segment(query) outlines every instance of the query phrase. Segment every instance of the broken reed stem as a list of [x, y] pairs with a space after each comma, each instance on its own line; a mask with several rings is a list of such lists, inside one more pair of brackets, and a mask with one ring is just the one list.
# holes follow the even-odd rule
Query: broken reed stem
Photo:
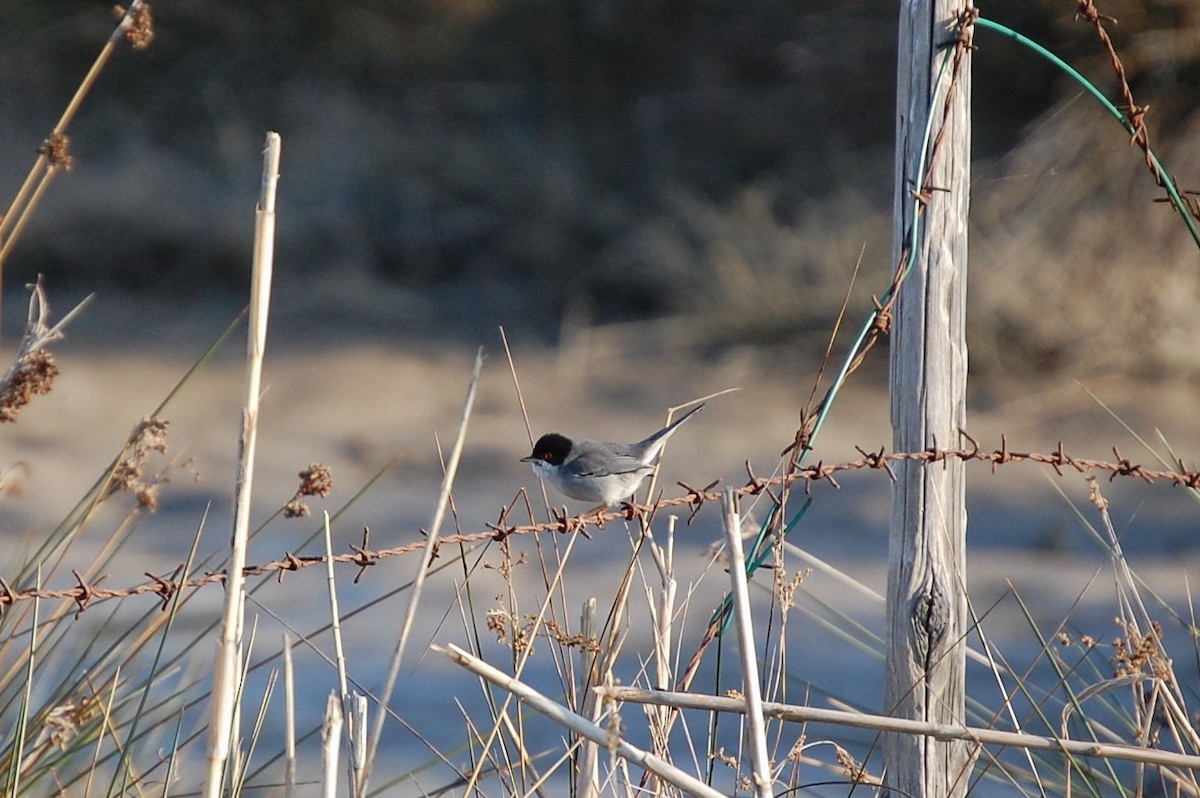
[[[953, 724], [941, 724], [848, 711], [824, 709], [773, 702], [763, 702], [762, 709], [764, 716], [797, 723], [820, 723], [904, 734], [922, 735], [941, 740], [963, 740], [983, 745], [993, 745], [1044, 751], [1103, 759], [1114, 759], [1170, 767], [1200, 769], [1200, 756], [1135, 746], [1066, 739]], [[604, 699], [633, 703], [670, 706], [675, 708], [741, 714], [747, 710], [744, 700], [683, 692], [648, 690], [624, 686], [601, 686], [593, 689]]]
[[[343, 706], [344, 715], [350, 720], [347, 729], [352, 761], [357, 761], [361, 755], [356, 746], [362, 735], [358, 723], [358, 715], [351, 710], [351, 699], [348, 688], [348, 676], [344, 651], [339, 605], [337, 596], [335, 570], [333, 564], [333, 552], [329, 513], [325, 511], [323, 529], [327, 564], [326, 579], [331, 617], [330, 626], [334, 643], [334, 653], [335, 665], [338, 677], [339, 693]], [[348, 771], [348, 784], [351, 797], [360, 795], [359, 775], [353, 766]]]
[[759, 675], [748, 593], [748, 582], [743, 564], [745, 560], [741, 536], [741, 521], [733, 488], [727, 487], [722, 496], [725, 531], [734, 614], [742, 670], [745, 713], [748, 724], [747, 735], [752, 771], [752, 781], [757, 798], [772, 798], [772, 783], [770, 762], [767, 746], [761, 694], [758, 681]]
[[[585, 739], [580, 744], [576, 777], [579, 794], [582, 798], [599, 798], [601, 787], [599, 772], [599, 746], [595, 742]], [[591, 596], [584, 604], [581, 612], [580, 631], [583, 640], [598, 639], [596, 630], [597, 622], [597, 599]], [[578, 703], [582, 711], [582, 716], [594, 723], [599, 720], [601, 713], [601, 706], [593, 690], [586, 690]], [[581, 646], [579, 650], [580, 670], [585, 684], [594, 678], [597, 655], [591, 646]]]
[[38, 157], [7, 210], [0, 218], [0, 286], [2, 286], [3, 268], [15, 244], [50, 182], [60, 168], [70, 168], [70, 157], [66, 153], [64, 134], [119, 42], [135, 24], [135, 18], [143, 13], [144, 0], [133, 0], [103, 47], [71, 99], [46, 142], [61, 140], [64, 144], [62, 154], [52, 157], [53, 149], [45, 144], [38, 150]]
[[284, 743], [285, 771], [284, 798], [294, 798], [296, 786], [297, 765], [296, 754], [295, 672], [293, 662], [291, 636], [285, 632], [282, 637], [285, 705], [285, 738]]
[[331, 691], [328, 698], [322, 731], [322, 798], [337, 798], [337, 788], [338, 762], [340, 754], [341, 735], [344, 719], [341, 699], [335, 691]]
[[431, 645], [432, 650], [444, 653], [452, 660], [472, 673], [507, 691], [524, 705], [530, 707], [578, 735], [586, 738], [631, 761], [688, 794], [705, 798], [719, 798], [722, 794], [700, 780], [660, 758], [640, 749], [613, 735], [606, 729], [554, 702], [522, 681], [503, 672], [455, 645]]
[[207, 798], [217, 798], [221, 793], [223, 771], [231, 749], [237, 684], [241, 670], [241, 651], [244, 604], [244, 571], [248, 541], [263, 357], [265, 351], [272, 271], [275, 219], [275, 198], [279, 172], [281, 141], [279, 134], [270, 131], [266, 137], [260, 202], [257, 209], [247, 350], [246, 394], [239, 450], [231, 548], [226, 584], [226, 599], [221, 634], [218, 644], [213, 690], [208, 763], [203, 795]]
[[379, 710], [370, 737], [363, 767], [361, 784], [362, 794], [367, 794], [367, 785], [381, 738], [391, 698], [399, 673], [401, 663], [415, 616], [419, 606], [428, 569], [438, 542], [438, 536], [449, 501], [449, 497], [456, 475], [465, 441], [468, 423], [472, 412], [483, 362], [483, 348], [477, 352], [469, 386], [461, 414], [456, 440], [445, 469], [439, 497], [413, 581], [408, 610], [404, 620], [397, 645], [393, 654], [384, 688], [379, 697]]

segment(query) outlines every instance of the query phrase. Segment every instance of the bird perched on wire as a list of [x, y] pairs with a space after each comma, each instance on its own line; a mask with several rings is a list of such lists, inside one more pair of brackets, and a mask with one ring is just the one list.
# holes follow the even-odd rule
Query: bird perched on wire
[[530, 464], [535, 475], [569, 498], [609, 506], [629, 499], [643, 481], [654, 469], [653, 462], [670, 436], [684, 423], [705, 406], [701, 404], [674, 422], [639, 442], [627, 444], [571, 439], [559, 433], [548, 433], [539, 438], [530, 455], [520, 460]]

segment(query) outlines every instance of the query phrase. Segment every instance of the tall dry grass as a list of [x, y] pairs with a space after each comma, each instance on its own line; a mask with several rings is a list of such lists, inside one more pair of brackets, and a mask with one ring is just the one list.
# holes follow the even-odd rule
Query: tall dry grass
[[[1020, 589], [973, 610], [972, 667], [996, 689], [972, 700], [960, 726], [931, 729], [898, 724], [857, 695], [823, 696], [796, 664], [819, 627], [839, 636], [845, 646], [821, 653], [846, 671], [882, 657], [882, 602], [873, 586], [838, 570], [795, 543], [809, 507], [793, 451], [719, 503], [706, 499], [713, 488], [658, 489], [653, 483], [623, 514], [573, 516], [521, 492], [492, 523], [459, 512], [457, 477], [482, 360], [477, 358], [455, 443], [446, 459], [430, 525], [385, 557], [367, 534], [347, 553], [333, 543], [358, 532], [353, 512], [359, 493], [274, 563], [254, 563], [244, 549], [262, 530], [307, 513], [304, 497], [329, 493], [332, 477], [317, 465], [304, 470], [298, 492], [252, 529], [250, 463], [243, 465], [235, 547], [225, 549], [223, 521], [199, 515], [185, 562], [164, 564], [139, 585], [107, 585], [101, 575], [126, 550], [139, 518], [169, 500], [178, 462], [152, 467], [168, 449], [170, 403], [229, 333], [228, 329], [133, 430], [110, 464], [54, 530], [30, 530], [21, 553], [4, 565], [0, 638], [0, 761], [6, 794], [182, 793], [206, 783], [208, 794], [308, 790], [419, 794], [781, 794], [822, 786], [847, 793], [882, 783], [875, 733], [885, 731], [969, 740], [980, 748], [979, 765], [961, 776], [972, 790], [1026, 795], [1196, 793], [1200, 740], [1192, 719], [1196, 675], [1177, 667], [1187, 654], [1198, 661], [1191, 604], [1175, 607], [1140, 578], [1126, 554], [1099, 483], [1078, 515], [1097, 541], [1097, 566], [1110, 570], [1113, 628], [1078, 630], [1073, 612], [1046, 626]], [[34, 286], [26, 340], [4, 382], [4, 420], [20, 422], [18, 411], [51, 387], [53, 361], [45, 354], [74, 312], [53, 325], [41, 284]], [[988, 623], [1006, 606], [1023, 615], [1035, 655], [1020, 660], [994, 644]], [[681, 558], [684, 508], [727, 533], [703, 560]], [[323, 565], [329, 622], [298, 629], [313, 619], [288, 607], [307, 588], [304, 571]], [[245, 427], [220, 431], [251, 452], [261, 384], [249, 377]], [[67, 578], [69, 555], [83, 537], [104, 539], [93, 561]], [[261, 361], [267, 294], [259, 287], [248, 363]], [[429, 752], [425, 763], [389, 762], [388, 749], [410, 736]], [[517, 402], [523, 406], [520, 359], [505, 343]], [[1145, 445], [1170, 470], [1187, 471], [1168, 447]], [[280, 643], [264, 642], [259, 623], [290, 628]], [[866, 620], [844, 607], [851, 595], [873, 606]], [[392, 650], [383, 689], [362, 674], [383, 675], [376, 659]], [[810, 590], [816, 582], [837, 586], [829, 602]], [[223, 620], [214, 604], [223, 584], [229, 608]], [[1126, 462], [1113, 475], [1150, 479]], [[618, 567], [590, 581], [599, 559]], [[223, 678], [210, 676], [220, 640]], [[471, 696], [455, 678], [459, 668], [470, 675]], [[284, 708], [277, 707], [279, 670], [285, 677]], [[862, 469], [887, 466], [860, 452]], [[4, 476], [5, 502], [18, 477]], [[323, 704], [324, 718], [312, 721], [312, 705]]]

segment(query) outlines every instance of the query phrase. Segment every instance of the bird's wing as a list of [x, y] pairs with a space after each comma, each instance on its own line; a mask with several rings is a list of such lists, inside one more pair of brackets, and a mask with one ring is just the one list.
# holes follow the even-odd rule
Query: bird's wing
[[602, 476], [608, 474], [649, 474], [653, 469], [634, 456], [613, 449], [603, 452], [588, 452], [568, 461], [563, 465], [576, 475], [586, 477]]

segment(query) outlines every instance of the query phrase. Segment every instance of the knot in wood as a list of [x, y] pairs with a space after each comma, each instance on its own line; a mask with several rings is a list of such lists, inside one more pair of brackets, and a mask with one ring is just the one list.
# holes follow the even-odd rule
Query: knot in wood
[[923, 593], [917, 596], [914, 601], [912, 621], [918, 633], [917, 638], [927, 649], [920, 654], [927, 656], [929, 652], [945, 635], [950, 623], [950, 608], [943, 589], [935, 582]]

